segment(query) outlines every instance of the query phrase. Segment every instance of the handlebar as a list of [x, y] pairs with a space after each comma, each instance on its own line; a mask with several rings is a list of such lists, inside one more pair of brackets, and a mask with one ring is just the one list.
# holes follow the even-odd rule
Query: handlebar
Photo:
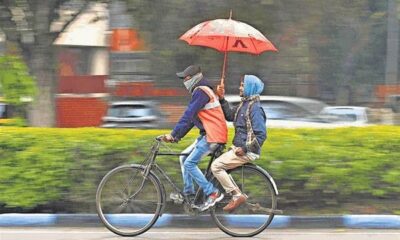
[[[159, 135], [161, 136], [157, 136], [155, 139], [155, 140], [160, 142], [164, 140], [163, 139], [165, 135]], [[170, 143], [177, 143], [177, 141], [175, 140]]]
[[162, 141], [162, 139], [164, 136], [165, 135], [160, 135], [161, 136], [157, 136], [155, 139], [155, 140], [160, 141]]

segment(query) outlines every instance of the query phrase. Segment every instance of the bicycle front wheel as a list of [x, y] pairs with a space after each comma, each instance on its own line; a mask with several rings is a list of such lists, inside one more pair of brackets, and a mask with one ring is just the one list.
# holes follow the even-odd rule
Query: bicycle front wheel
[[103, 178], [98, 187], [96, 197], [96, 209], [101, 220], [110, 231], [122, 236], [135, 236], [143, 233], [152, 227], [157, 220], [159, 216], [164, 199], [160, 181], [154, 174], [150, 172], [146, 179], [143, 175], [144, 168], [139, 165], [127, 165], [113, 169]]
[[274, 216], [274, 211], [277, 206], [277, 198], [271, 181], [270, 181], [266, 172], [257, 166], [251, 164], [247, 164], [236, 168], [228, 172], [228, 173], [242, 192], [248, 196], [247, 201], [230, 213], [223, 211], [223, 207], [228, 204], [230, 198], [224, 198], [221, 202], [217, 203], [215, 207], [211, 209], [211, 215], [217, 225], [221, 230], [230, 235], [236, 237], [250, 237], [258, 234], [268, 227]]

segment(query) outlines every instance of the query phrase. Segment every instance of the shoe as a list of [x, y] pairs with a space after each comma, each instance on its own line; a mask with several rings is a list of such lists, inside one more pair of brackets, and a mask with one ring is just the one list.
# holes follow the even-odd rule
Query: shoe
[[173, 192], [171, 193], [170, 194], [170, 199], [174, 201], [173, 202], [176, 204], [180, 204], [183, 203], [184, 199], [184, 197], [179, 193]]
[[222, 209], [227, 212], [231, 212], [237, 208], [242, 204], [246, 202], [247, 198], [247, 196], [243, 194], [242, 193], [239, 197], [233, 196], [231, 201]]
[[174, 203], [181, 204], [185, 200], [191, 203], [194, 201], [196, 195], [194, 193], [190, 194], [186, 194], [182, 196], [180, 193], [173, 192], [171, 193], [170, 194], [170, 199], [174, 201]]
[[190, 204], [191, 209], [196, 210], [200, 210], [201, 212], [201, 207], [203, 206], [199, 206], [193, 203]]
[[221, 201], [224, 197], [224, 194], [220, 193], [219, 190], [216, 190], [216, 191], [210, 194], [207, 199], [205, 203], [200, 207], [200, 211], [204, 211], [209, 209], [211, 207], [215, 206], [216, 203]]

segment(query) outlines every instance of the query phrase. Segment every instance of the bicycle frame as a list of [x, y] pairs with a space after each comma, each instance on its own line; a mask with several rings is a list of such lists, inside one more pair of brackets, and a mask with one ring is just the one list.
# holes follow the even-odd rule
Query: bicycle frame
[[[156, 138], [156, 142], [154, 143], [149, 156], [144, 162], [143, 166], [145, 167], [143, 175], [146, 178], [151, 170], [153, 170], [157, 171], [163, 176], [176, 192], [177, 192], [183, 196], [185, 196], [180, 188], [173, 182], [169, 176], [156, 162], [156, 157], [159, 156], [187, 156], [190, 154], [188, 153], [177, 153], [169, 152], [171, 153], [163, 152], [159, 152], [160, 144], [161, 146], [161, 141], [157, 139]], [[206, 169], [205, 170], [204, 174], [207, 178], [210, 172], [210, 168], [212, 163], [216, 157], [217, 150], [211, 156], [209, 163]], [[194, 200], [195, 203], [201, 195], [201, 189], [199, 188], [196, 193]], [[189, 204], [189, 199], [184, 198], [184, 202], [185, 204]], [[140, 187], [139, 192], [141, 189]]]

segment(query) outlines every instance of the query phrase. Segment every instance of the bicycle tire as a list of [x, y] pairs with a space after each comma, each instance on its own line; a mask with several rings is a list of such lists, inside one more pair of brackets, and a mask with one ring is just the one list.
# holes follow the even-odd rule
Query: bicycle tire
[[[228, 172], [233, 178], [238, 186], [248, 197], [247, 201], [232, 212], [230, 213], [224, 212], [222, 208], [229, 202], [230, 198], [225, 197], [221, 202], [217, 203], [215, 207], [211, 209], [210, 213], [215, 223], [222, 231], [231, 236], [236, 237], [251, 237], [260, 233], [266, 229], [274, 218], [274, 211], [277, 207], [277, 194], [269, 175], [264, 169], [252, 164], [247, 164], [228, 171]], [[217, 180], [215, 178], [215, 181], [221, 191], [224, 191]]]
[[[121, 236], [137, 236], [149, 230], [155, 223], [159, 217], [165, 202], [165, 194], [159, 178], [154, 173], [150, 171], [146, 179], [143, 174], [144, 166], [132, 164], [118, 167], [107, 173], [99, 184], [96, 195], [96, 207], [98, 215], [105, 226], [111, 231]], [[122, 191], [112, 185], [120, 183], [124, 186]], [[127, 199], [135, 193], [137, 193], [133, 199]], [[110, 196], [106, 195], [111, 192]], [[143, 184], [142, 188], [139, 187]], [[144, 198], [143, 200], [138, 198]]]

